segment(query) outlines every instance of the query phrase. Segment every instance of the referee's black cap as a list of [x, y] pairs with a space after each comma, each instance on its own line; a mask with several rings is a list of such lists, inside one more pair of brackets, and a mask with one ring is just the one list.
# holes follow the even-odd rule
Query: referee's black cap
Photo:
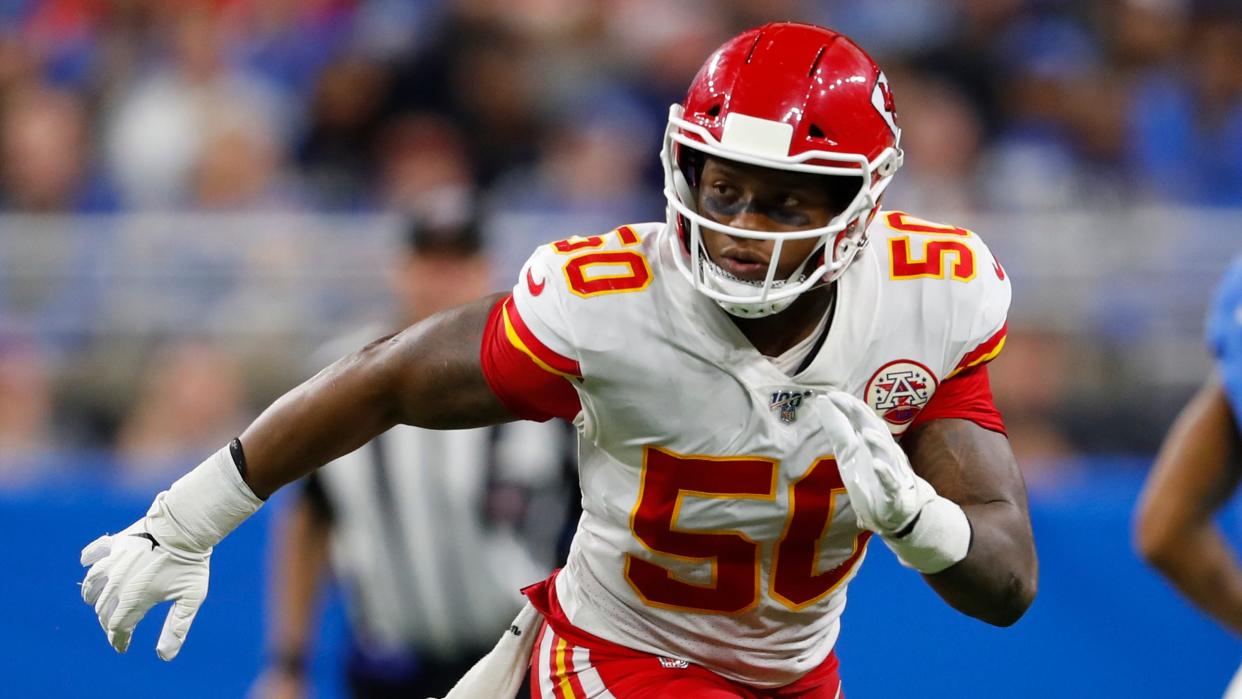
[[405, 238], [406, 249], [415, 254], [465, 257], [479, 254], [483, 248], [483, 240], [478, 219], [473, 216], [457, 220], [448, 221], [444, 220], [434, 221], [425, 217], [412, 216], [407, 219]]

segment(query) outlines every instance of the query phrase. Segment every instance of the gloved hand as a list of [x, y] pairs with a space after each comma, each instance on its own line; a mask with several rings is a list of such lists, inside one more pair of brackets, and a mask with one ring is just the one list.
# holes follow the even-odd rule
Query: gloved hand
[[145, 516], [115, 535], [103, 535], [81, 550], [81, 565], [90, 566], [81, 588], [83, 600], [92, 605], [111, 646], [121, 653], [127, 651], [135, 626], [156, 603], [171, 600], [175, 602], [167, 617], [157, 645], [157, 655], [167, 661], [177, 656], [208, 588], [210, 554], [216, 544], [263, 504], [245, 484], [226, 446], [158, 495]]
[[136, 625], [155, 604], [170, 600], [175, 602], [167, 616], [157, 644], [157, 653], [162, 660], [170, 660], [177, 655], [208, 589], [210, 549], [200, 550], [178, 533], [176, 525], [163, 509], [164, 492], [160, 494], [147, 515], [116, 535], [103, 535], [81, 550], [81, 564], [90, 567], [81, 588], [83, 600], [94, 607], [100, 623], [111, 645], [119, 652], [126, 652]]
[[870, 407], [851, 394], [834, 390], [825, 397], [845, 418], [861, 443], [846, 451], [845, 458], [838, 457], [838, 467], [860, 526], [886, 536], [897, 534], [910, 524], [926, 504], [936, 497], [936, 492], [926, 481], [915, 474], [905, 453], [893, 438], [885, 423]]
[[904, 451], [895, 441], [883, 420], [865, 403], [848, 392], [832, 391], [821, 398], [820, 412], [825, 430], [837, 449], [837, 465], [859, 527], [878, 533], [904, 564], [928, 574], [939, 572], [965, 558], [969, 551], [972, 534], [969, 519], [959, 505], [939, 495], [932, 485], [915, 473]]

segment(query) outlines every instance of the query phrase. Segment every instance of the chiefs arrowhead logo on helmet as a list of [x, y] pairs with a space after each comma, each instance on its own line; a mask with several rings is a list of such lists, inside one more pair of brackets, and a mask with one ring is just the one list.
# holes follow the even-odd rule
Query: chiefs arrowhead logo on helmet
[[896, 115], [895, 102], [886, 76], [882, 71], [877, 74], [877, 80], [872, 95], [872, 103], [885, 121], [896, 137], [899, 132], [895, 119]]

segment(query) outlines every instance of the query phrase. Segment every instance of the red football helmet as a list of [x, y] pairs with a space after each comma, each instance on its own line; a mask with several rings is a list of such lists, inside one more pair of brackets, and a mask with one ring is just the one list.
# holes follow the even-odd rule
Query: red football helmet
[[[894, 104], [887, 80], [875, 62], [850, 39], [829, 29], [798, 23], [774, 23], [750, 30], [728, 41], [709, 57], [690, 86], [684, 105], [672, 104], [662, 152], [669, 220], [683, 242], [677, 264], [697, 288], [734, 315], [756, 317], [782, 311], [801, 293], [840, 276], [866, 242], [866, 228], [879, 205], [879, 198], [902, 163]], [[717, 223], [697, 213], [694, 189], [701, 159], [687, 151], [780, 170], [858, 178], [858, 192], [849, 205], [823, 228], [777, 233], [741, 229]], [[763, 283], [737, 279], [712, 262], [701, 242], [702, 226], [736, 237], [775, 241], [768, 272]], [[819, 245], [789, 279], [774, 279], [783, 241], [821, 237]]]

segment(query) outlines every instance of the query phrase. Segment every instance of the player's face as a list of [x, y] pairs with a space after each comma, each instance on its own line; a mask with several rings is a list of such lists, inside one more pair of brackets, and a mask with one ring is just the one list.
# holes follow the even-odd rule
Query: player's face
[[[697, 211], [711, 220], [737, 228], [769, 232], [795, 231], [824, 227], [843, 207], [840, 194], [824, 184], [830, 178], [765, 168], [709, 157], [703, 167], [697, 194]], [[712, 261], [737, 278], [749, 281], [762, 281], [767, 273], [775, 241], [738, 238], [704, 227], [702, 233], [704, 244]], [[787, 279], [815, 248], [819, 238], [786, 241], [777, 264], [776, 279]]]

